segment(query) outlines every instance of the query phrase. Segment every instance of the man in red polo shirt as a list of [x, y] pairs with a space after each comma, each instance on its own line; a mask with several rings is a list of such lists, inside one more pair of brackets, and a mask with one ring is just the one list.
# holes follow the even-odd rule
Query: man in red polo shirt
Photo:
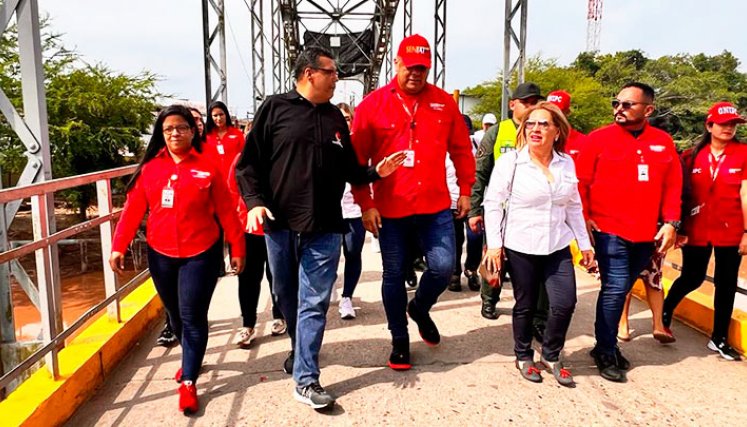
[[[393, 347], [388, 364], [394, 370], [405, 370], [411, 368], [406, 311], [418, 326], [421, 337], [428, 345], [435, 346], [440, 342], [440, 333], [428, 313], [446, 287], [455, 266], [455, 237], [450, 197], [446, 182], [445, 158], [448, 152], [454, 164], [460, 193], [457, 205], [457, 217], [464, 218], [470, 207], [469, 197], [475, 174], [475, 165], [468, 133], [456, 104], [450, 95], [426, 81], [431, 64], [431, 52], [427, 40], [419, 35], [413, 35], [402, 40], [395, 61], [396, 77], [387, 85], [369, 94], [357, 108], [351, 134], [353, 145], [361, 164], [376, 163], [389, 152], [403, 150], [408, 154], [405, 163], [387, 179], [374, 182], [372, 194], [368, 186], [353, 187], [354, 200], [362, 207], [365, 228], [379, 237], [383, 268], [382, 295]], [[409, 242], [416, 239], [424, 253], [428, 266], [422, 277], [415, 296], [409, 304], [404, 283]]]
[[[589, 134], [577, 163], [580, 193], [588, 226], [592, 235], [601, 276], [601, 288], [598, 296], [595, 327], [596, 345], [591, 353], [603, 378], [624, 383], [630, 364], [622, 355], [617, 345], [618, 326], [626, 296], [639, 274], [647, 264], [655, 250], [665, 253], [674, 244], [676, 232], [679, 227], [682, 181], [682, 170], [672, 139], [667, 133], [648, 124], [648, 118], [654, 111], [654, 90], [645, 83], [632, 82], [625, 85], [613, 101], [614, 123], [596, 130]], [[657, 230], [659, 219], [665, 224]]]

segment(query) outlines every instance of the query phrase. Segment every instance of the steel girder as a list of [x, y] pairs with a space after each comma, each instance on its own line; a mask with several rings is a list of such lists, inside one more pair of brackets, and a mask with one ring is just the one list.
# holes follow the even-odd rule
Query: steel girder
[[435, 0], [435, 11], [434, 16], [435, 20], [434, 43], [434, 61], [433, 65], [434, 79], [434, 84], [442, 89], [445, 88], [446, 42], [446, 0]]
[[[524, 68], [526, 57], [527, 21], [527, 6], [528, 0], [505, 0], [504, 44], [504, 58], [502, 84], [502, 91], [501, 114], [502, 119], [507, 119], [509, 110], [508, 105], [510, 95], [510, 85], [513, 74], [517, 71], [517, 84], [524, 83]], [[519, 12], [520, 25], [520, 29], [518, 38], [513, 26], [513, 20]], [[511, 56], [512, 44], [518, 48], [518, 56], [515, 62], [511, 64]]]
[[360, 75], [366, 93], [375, 89], [378, 85], [382, 65], [386, 59], [392, 32], [392, 26], [399, 2], [399, 0], [279, 0], [284, 32], [285, 45], [289, 70], [294, 64], [299, 53], [302, 49], [302, 32], [310, 31], [322, 33], [326, 35], [346, 35], [354, 38], [355, 34], [368, 30], [373, 31], [374, 41], [372, 49], [367, 49], [360, 45], [357, 45], [366, 61], [352, 65], [364, 69]]
[[[214, 101], [221, 100], [227, 104], [226, 50], [225, 29], [224, 0], [202, 0], [203, 35], [204, 55], [204, 68], [206, 99], [206, 108]], [[217, 89], [213, 92], [212, 89], [213, 71], [217, 74], [219, 81]], [[218, 44], [219, 55], [218, 59], [213, 55], [212, 48], [214, 44]], [[211, 12], [217, 22], [211, 29], [210, 22]]]

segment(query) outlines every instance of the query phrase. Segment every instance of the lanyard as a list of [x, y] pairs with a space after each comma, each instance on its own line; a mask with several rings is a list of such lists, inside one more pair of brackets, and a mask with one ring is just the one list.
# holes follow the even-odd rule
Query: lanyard
[[410, 126], [409, 150], [412, 150], [412, 148], [414, 137], [414, 133], [416, 125], [415, 116], [416, 116], [419, 104], [417, 101], [415, 102], [412, 113], [407, 106], [405, 101], [399, 93], [395, 92], [395, 94], [399, 100], [403, 109], [407, 115], [410, 120]]
[[709, 164], [711, 179], [715, 182], [719, 172], [720, 167], [723, 162], [725, 158], [725, 153], [723, 153], [718, 156], [714, 156], [713, 153], [709, 153]]

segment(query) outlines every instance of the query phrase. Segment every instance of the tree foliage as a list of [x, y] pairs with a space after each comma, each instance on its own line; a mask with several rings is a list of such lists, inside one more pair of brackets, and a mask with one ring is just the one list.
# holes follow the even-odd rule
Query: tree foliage
[[[704, 130], [703, 126], [707, 110], [713, 103], [724, 100], [732, 102], [743, 112], [747, 110], [747, 75], [739, 71], [739, 60], [727, 51], [711, 56], [704, 54], [680, 54], [649, 59], [640, 49], [609, 54], [581, 53], [569, 66], [558, 66], [555, 61], [533, 58], [528, 61], [525, 68], [525, 80], [537, 83], [545, 93], [557, 89], [567, 90], [573, 96], [572, 115], [568, 118], [577, 129], [587, 132], [612, 120], [609, 100], [616, 95], [623, 84], [635, 80], [642, 81], [653, 86], [657, 94], [656, 111], [652, 121], [668, 130], [676, 140], [685, 145], [696, 139]], [[463, 93], [479, 97], [481, 101], [473, 112], [476, 116], [488, 112], [499, 113], [501, 100], [501, 77], [466, 90]], [[740, 129], [741, 136], [745, 136], [745, 129]]]
[[[51, 33], [45, 21], [42, 25], [44, 67], [50, 141], [52, 157], [52, 173], [55, 178], [97, 171], [124, 165], [129, 161], [122, 153], [140, 153], [142, 145], [141, 138], [153, 122], [158, 94], [155, 87], [158, 79], [151, 73], [145, 72], [138, 75], [129, 75], [113, 71], [101, 64], [91, 65], [84, 63], [78, 55], [64, 48], [59, 35]], [[17, 36], [15, 31], [6, 31], [0, 39], [0, 87], [22, 115], [21, 77], [19, 64]], [[26, 163], [25, 148], [10, 127], [4, 117], [0, 117], [0, 165], [4, 173], [20, 174]], [[91, 190], [81, 189], [66, 192], [66, 197], [84, 211], [91, 199]]]

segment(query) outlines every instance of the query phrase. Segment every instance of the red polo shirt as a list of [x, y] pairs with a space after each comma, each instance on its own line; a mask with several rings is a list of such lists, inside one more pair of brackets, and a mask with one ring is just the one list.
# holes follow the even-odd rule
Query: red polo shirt
[[236, 166], [239, 160], [240, 155], [237, 155], [230, 167], [228, 178], [226, 179], [228, 187], [234, 202], [239, 221], [245, 233], [263, 236], [264, 232], [261, 227], [257, 230], [250, 232], [248, 228], [248, 209], [243, 199], [240, 194], [237, 181], [235, 177]]
[[747, 179], [747, 147], [737, 142], [729, 142], [722, 155], [717, 159], [711, 156], [710, 144], [698, 152], [691, 170], [688, 166], [692, 186], [691, 190], [689, 212], [684, 224], [688, 239], [688, 244], [696, 246], [738, 246], [744, 233], [745, 228], [740, 191], [742, 182]]
[[633, 242], [646, 242], [654, 240], [658, 221], [675, 221], [680, 219], [682, 176], [681, 166], [671, 137], [665, 132], [646, 124], [641, 134], [636, 138], [621, 126], [613, 124], [596, 130], [589, 134], [577, 162], [577, 173], [585, 218], [594, 220], [601, 231], [618, 236]]
[[228, 127], [227, 133], [222, 137], [218, 137], [218, 133], [216, 129], [206, 136], [206, 140], [203, 146], [203, 154], [214, 160], [219, 166], [223, 176], [228, 177], [230, 167], [237, 155], [240, 154], [243, 148], [245, 139], [243, 134], [238, 128], [232, 127]]
[[[113, 238], [113, 251], [124, 253], [135, 235], [145, 214], [149, 213], [146, 226], [146, 236], [148, 245], [161, 254], [176, 258], [185, 258], [197, 255], [210, 248], [219, 239], [219, 229], [215, 218], [216, 214], [225, 232], [226, 238], [231, 245], [232, 256], [245, 256], [244, 236], [236, 214], [235, 205], [222, 175], [216, 166], [209, 160], [193, 150], [190, 155], [177, 164], [164, 148], [152, 159], [143, 166], [135, 184], [130, 190]], [[173, 207], [162, 206], [164, 188], [173, 188]]]
[[574, 163], [578, 163], [578, 156], [584, 144], [587, 137], [586, 135], [572, 128], [571, 127], [569, 135], [566, 141], [565, 148], [565, 152], [570, 155], [574, 162]]
[[451, 95], [429, 83], [417, 96], [410, 96], [401, 91], [395, 79], [389, 84], [369, 94], [356, 109], [351, 135], [352, 143], [361, 164], [376, 164], [386, 156], [398, 151], [412, 149], [414, 153], [414, 163], [412, 167], [402, 166], [390, 176], [373, 183], [373, 196], [368, 186], [354, 186], [352, 190], [356, 202], [364, 212], [373, 207], [377, 208], [382, 216], [390, 218], [399, 218], [416, 214], [432, 214], [450, 208], [451, 201], [446, 182], [445, 157], [448, 152], [455, 166], [460, 195], [469, 197], [475, 178], [475, 164], [468, 132], [458, 108]]

